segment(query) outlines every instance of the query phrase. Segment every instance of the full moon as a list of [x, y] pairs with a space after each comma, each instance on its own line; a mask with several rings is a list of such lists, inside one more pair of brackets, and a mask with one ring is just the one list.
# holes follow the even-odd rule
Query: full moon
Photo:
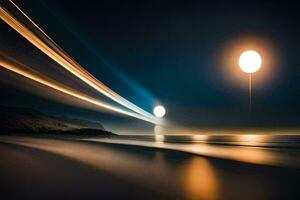
[[253, 73], [259, 70], [262, 64], [262, 60], [260, 55], [255, 51], [251, 50], [250, 50], [243, 52], [240, 56], [239, 61], [239, 65], [242, 71], [246, 72], [247, 73]]
[[153, 110], [154, 115], [157, 117], [163, 117], [165, 115], [166, 111], [164, 107], [160, 105], [158, 106], [156, 106]]

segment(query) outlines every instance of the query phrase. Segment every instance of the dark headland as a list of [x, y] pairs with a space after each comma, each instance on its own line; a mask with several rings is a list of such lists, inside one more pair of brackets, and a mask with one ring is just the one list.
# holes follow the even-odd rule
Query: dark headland
[[66, 116], [51, 116], [41, 112], [30, 108], [10, 107], [0, 107], [0, 134], [47, 134], [70, 135], [82, 135], [105, 136], [111, 136], [116, 134], [105, 130], [102, 124], [98, 122], [83, 119], [79, 119]]

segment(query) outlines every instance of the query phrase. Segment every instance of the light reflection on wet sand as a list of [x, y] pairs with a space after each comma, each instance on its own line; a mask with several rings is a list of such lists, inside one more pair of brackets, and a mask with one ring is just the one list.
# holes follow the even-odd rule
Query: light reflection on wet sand
[[11, 143], [37, 149], [57, 154], [93, 167], [97, 169], [122, 178], [144, 186], [144, 187], [166, 195], [176, 199], [179, 197], [186, 199], [215, 199], [217, 194], [215, 189], [217, 180], [214, 176], [214, 171], [208, 160], [198, 157], [185, 159], [179, 163], [174, 163], [174, 161], [170, 161], [163, 153], [157, 152], [150, 156], [144, 156], [142, 155], [107, 147], [102, 145], [92, 145], [88, 143], [64, 141], [48, 139], [27, 138], [17, 137], [0, 137], [0, 142]]
[[[15, 144], [40, 150], [53, 153], [91, 167], [100, 171], [119, 177], [130, 184], [137, 184], [146, 189], [162, 195], [162, 199], [238, 199], [242, 197], [245, 199], [264, 199], [273, 195], [274, 191], [272, 184], [286, 185], [287, 183], [280, 180], [272, 179], [272, 176], [266, 178], [256, 174], [255, 170], [243, 173], [240, 172], [236, 173], [240, 168], [225, 170], [208, 159], [198, 156], [180, 153], [177, 151], [165, 151], [154, 148], [139, 147], [134, 140], [135, 146], [112, 144], [104, 144], [98, 139], [93, 140], [98, 142], [84, 141], [76, 141], [68, 139], [54, 139], [40, 138], [1, 136], [0, 142]], [[275, 156], [270, 153], [263, 153], [263, 150], [250, 148], [249, 147], [245, 150], [241, 147], [215, 147], [211, 145], [199, 144], [189, 145], [182, 151], [198, 153], [209, 152], [212, 156], [217, 153], [224, 156], [232, 154], [236, 156], [243, 157], [249, 162], [257, 162], [265, 161], [274, 163], [278, 155]], [[162, 141], [151, 143], [159, 147], [167, 149], [183, 148], [178, 144], [173, 144], [177, 146], [170, 146]], [[252, 184], [259, 185], [259, 188], [254, 188]], [[149, 143], [144, 142], [144, 146]]]
[[[118, 137], [110, 139], [87, 138], [82, 140], [86, 141], [90, 141], [106, 143], [131, 145], [172, 150], [190, 153], [203, 156], [233, 160], [247, 163], [267, 165], [276, 166], [289, 167], [300, 168], [300, 153], [299, 149], [294, 149], [292, 154], [290, 154], [291, 150], [290, 149], [286, 149], [266, 148], [249, 146], [249, 139], [247, 135], [246, 141], [239, 141], [239, 146], [233, 146], [225, 145], [227, 146], [206, 144], [205, 142], [198, 143], [189, 142], [191, 143], [182, 143], [168, 142], [170, 136], [160, 135], [155, 135], [153, 141], [150, 139], [145, 140], [139, 139], [132, 139], [123, 137], [119, 139]], [[243, 136], [234, 136], [233, 139], [234, 140]], [[254, 144], [256, 141], [250, 141], [250, 144]], [[261, 136], [255, 136], [255, 140], [256, 139]], [[230, 144], [235, 142], [227, 142]], [[246, 146], [242, 146], [242, 145], [246, 143]], [[178, 137], [177, 135], [172, 137]]]
[[219, 193], [218, 190], [218, 180], [215, 173], [214, 169], [210, 162], [208, 160], [197, 157], [195, 157], [187, 162], [186, 166], [181, 170], [182, 184], [182, 188], [183, 186], [185, 194], [192, 199], [217, 199]]

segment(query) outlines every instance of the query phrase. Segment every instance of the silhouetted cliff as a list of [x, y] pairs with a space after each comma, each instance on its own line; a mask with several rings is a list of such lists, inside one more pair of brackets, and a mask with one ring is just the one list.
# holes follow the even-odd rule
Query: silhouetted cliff
[[98, 122], [89, 121], [89, 120], [76, 119], [64, 116], [60, 117], [49, 116], [36, 110], [24, 108], [0, 107], [0, 134], [15, 133], [40, 133], [63, 134], [68, 134], [91, 135], [116, 135], [110, 132], [105, 131], [104, 127]]

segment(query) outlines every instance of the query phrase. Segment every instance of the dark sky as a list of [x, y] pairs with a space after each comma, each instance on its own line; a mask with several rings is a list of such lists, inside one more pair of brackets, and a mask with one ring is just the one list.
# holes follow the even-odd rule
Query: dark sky
[[[300, 42], [299, 5], [285, 1], [198, 1], [194, 0], [176, 1], [153, 0], [149, 1], [91, 1], [51, 0], [39, 1], [27, 0], [17, 2], [47, 33], [83, 66], [96, 77], [126, 98], [144, 109], [151, 111], [154, 104], [161, 103], [168, 109], [167, 118], [175, 121], [192, 124], [196, 126], [210, 126], [219, 125], [232, 126], [239, 125], [243, 126], [262, 125], [287, 125], [300, 126]], [[253, 91], [253, 99], [252, 112], [249, 114], [247, 84], [229, 81], [230, 72], [224, 75], [225, 64], [222, 59], [230, 54], [230, 44], [239, 45], [239, 41], [247, 41], [248, 37], [257, 42], [275, 61], [267, 67], [270, 69], [265, 79]]]

